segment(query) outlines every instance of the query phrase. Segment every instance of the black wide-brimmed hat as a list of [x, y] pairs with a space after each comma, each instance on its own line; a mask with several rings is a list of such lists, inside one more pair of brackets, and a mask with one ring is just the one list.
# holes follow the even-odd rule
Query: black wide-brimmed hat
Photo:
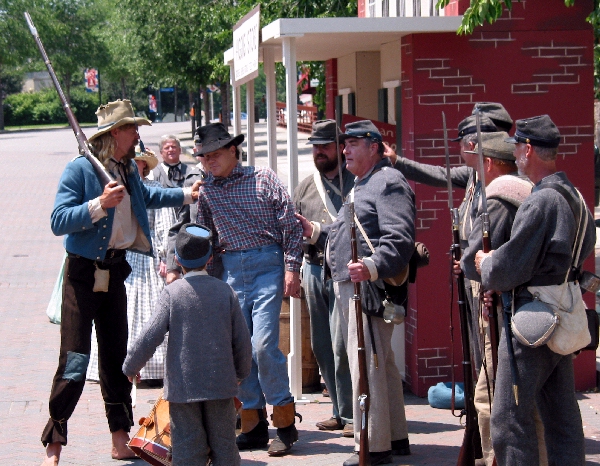
[[206, 227], [200, 224], [193, 223], [189, 223], [182, 226], [177, 234], [175, 248], [175, 256], [180, 265], [188, 269], [192, 269], [202, 267], [207, 263], [211, 255], [212, 249], [211, 243], [212, 235], [211, 231]]
[[513, 143], [524, 143], [536, 146], [550, 148], [555, 148], [559, 146], [560, 140], [560, 132], [548, 115], [542, 115], [516, 121], [516, 130], [515, 135], [511, 138], [506, 139], [506, 142]]
[[[311, 136], [308, 139], [307, 144], [327, 144], [336, 141], [336, 129], [337, 125], [335, 120], [327, 119], [329, 120], [319, 120], [314, 122], [312, 126]], [[337, 133], [340, 134], [341, 132], [338, 127]]]
[[363, 138], [367, 137], [377, 141], [382, 142], [382, 138], [381, 134], [375, 125], [369, 120], [362, 120], [360, 121], [353, 122], [346, 124], [345, 128], [345, 132], [339, 136], [340, 142], [344, 142], [348, 138]]
[[240, 145], [244, 140], [244, 136], [243, 134], [233, 137], [228, 132], [226, 127], [221, 123], [212, 123], [198, 128], [195, 139], [196, 147], [194, 155], [199, 156], [215, 151], [231, 143], [236, 146]]
[[[506, 138], [508, 137], [508, 133], [501, 131], [502, 132], [488, 133], [482, 133], [481, 137], [482, 141], [482, 154], [487, 157], [511, 161], [515, 161], [515, 157], [513, 154], [515, 148], [514, 144], [506, 143]], [[473, 151], [464, 150], [465, 153], [478, 154], [478, 144], [477, 143]]]
[[513, 128], [513, 121], [509, 114], [502, 104], [493, 102], [479, 102], [474, 105], [472, 114], [475, 115], [476, 111], [479, 110], [483, 116], [487, 116], [495, 125], [500, 130], [508, 132]]
[[[471, 115], [459, 122], [458, 131], [458, 137], [450, 140], [455, 142], [462, 140], [465, 135], [477, 133], [476, 120], [476, 115]], [[482, 115], [480, 119], [480, 128], [482, 133], [497, 132], [498, 130], [492, 121], [487, 117]]]

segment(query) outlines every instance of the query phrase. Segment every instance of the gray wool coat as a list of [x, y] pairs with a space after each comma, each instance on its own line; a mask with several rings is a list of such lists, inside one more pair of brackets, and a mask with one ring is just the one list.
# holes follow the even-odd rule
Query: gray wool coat
[[252, 359], [252, 350], [249, 332], [235, 293], [227, 283], [205, 274], [192, 273], [168, 285], [161, 294], [159, 304], [126, 357], [123, 367], [124, 374], [131, 378], [137, 374], [169, 331], [166, 362], [166, 375], [164, 383], [164, 398], [169, 402], [182, 403], [231, 398], [238, 394], [238, 382], [250, 374]]

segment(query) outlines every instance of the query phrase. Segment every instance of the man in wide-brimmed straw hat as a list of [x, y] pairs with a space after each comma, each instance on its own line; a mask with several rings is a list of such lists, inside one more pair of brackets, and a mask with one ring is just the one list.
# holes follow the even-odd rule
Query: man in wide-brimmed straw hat
[[67, 444], [67, 423], [83, 390], [90, 353], [91, 326], [94, 321], [99, 344], [100, 380], [113, 445], [112, 458], [121, 459], [134, 456], [127, 446], [129, 430], [133, 424], [130, 393], [131, 384], [120, 370], [127, 351], [127, 331], [126, 296], [124, 282], [131, 270], [125, 259], [125, 251], [130, 250], [152, 255], [152, 247], [146, 208], [173, 207], [192, 202], [197, 195], [197, 186], [184, 190], [147, 187], [143, 184], [132, 161], [139, 138], [138, 125], [150, 125], [149, 121], [135, 116], [130, 102], [118, 100], [99, 107], [96, 113], [98, 117], [98, 130], [90, 139], [94, 153], [115, 179], [103, 187], [90, 162], [85, 157], [77, 157], [67, 165], [59, 183], [50, 225], [55, 235], [66, 235], [65, 245], [68, 256], [65, 264], [59, 365], [54, 377], [49, 405], [50, 417], [41, 438], [46, 450], [45, 465], [57, 465], [62, 446]]
[[277, 436], [270, 445], [268, 453], [274, 456], [286, 454], [299, 436], [295, 426], [295, 403], [290, 391], [285, 358], [279, 348], [279, 317], [283, 295], [299, 297], [300, 291], [299, 273], [302, 256], [301, 244], [302, 234], [300, 223], [296, 220], [294, 205], [286, 189], [271, 168], [240, 166], [239, 161], [240, 150], [238, 146], [243, 142], [244, 135], [231, 136], [223, 124], [215, 122], [198, 129], [199, 146], [197, 153], [205, 159], [209, 174], [199, 193], [199, 204], [197, 222], [210, 228], [217, 239], [224, 270], [223, 277], [237, 292], [241, 307], [252, 336], [253, 348], [253, 368], [250, 376], [241, 382], [239, 398], [244, 405], [242, 416], [242, 433], [236, 438], [239, 449], [261, 448], [268, 444], [269, 439], [265, 409], [267, 403], [273, 405], [273, 423], [277, 430]]

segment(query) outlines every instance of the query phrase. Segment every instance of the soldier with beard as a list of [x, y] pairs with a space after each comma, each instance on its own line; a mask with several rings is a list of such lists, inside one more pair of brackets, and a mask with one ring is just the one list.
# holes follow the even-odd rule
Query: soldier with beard
[[119, 100], [101, 106], [96, 113], [98, 117], [98, 132], [90, 138], [94, 153], [116, 180], [102, 186], [91, 163], [84, 157], [77, 157], [67, 165], [60, 180], [51, 219], [51, 227], [54, 235], [66, 235], [65, 244], [67, 255], [64, 277], [59, 365], [53, 380], [49, 406], [50, 417], [41, 438], [47, 452], [43, 465], [57, 465], [63, 445], [67, 445], [67, 422], [74, 410], [83, 390], [90, 353], [92, 321], [95, 323], [99, 349], [99, 373], [106, 414], [112, 438], [112, 457], [116, 459], [136, 457], [127, 445], [132, 424], [131, 384], [121, 370], [127, 351], [127, 301], [124, 281], [132, 270], [125, 259], [126, 250], [152, 255], [152, 246], [146, 208], [177, 207], [197, 199], [199, 187], [170, 189], [148, 187], [143, 184], [132, 159], [135, 155], [135, 147], [139, 140], [138, 125], [151, 125], [148, 120], [135, 117], [130, 101]]
[[[310, 316], [311, 346], [331, 399], [333, 408], [332, 417], [316, 424], [320, 430], [343, 430], [343, 436], [353, 437], [354, 433], [352, 422], [352, 389], [349, 365], [338, 314], [334, 310], [335, 299], [332, 280], [328, 277], [322, 278], [323, 266], [323, 253], [315, 245], [303, 244], [302, 283]], [[323, 120], [313, 123], [312, 133], [307, 143], [313, 146], [313, 157], [317, 172], [303, 180], [296, 189], [294, 199], [296, 210], [310, 221], [331, 224], [336, 217], [344, 199], [354, 186], [354, 176], [344, 167], [340, 170], [338, 165], [344, 145], [339, 146], [340, 157], [338, 157], [336, 139], [336, 122], [332, 120]], [[343, 183], [339, 183], [341, 171]]]

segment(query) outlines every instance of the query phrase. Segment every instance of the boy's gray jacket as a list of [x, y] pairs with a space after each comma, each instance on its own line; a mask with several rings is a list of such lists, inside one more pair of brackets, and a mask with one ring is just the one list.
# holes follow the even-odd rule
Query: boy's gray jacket
[[[390, 278], [399, 274], [407, 265], [414, 250], [414, 223], [415, 213], [414, 194], [403, 175], [398, 171], [391, 168], [389, 161], [385, 158], [375, 166], [373, 171], [370, 175], [356, 183], [354, 189], [354, 202], [356, 215], [373, 245], [376, 252], [372, 254], [365, 240], [357, 229], [357, 233], [359, 254], [371, 257], [377, 270], [379, 278]], [[323, 226], [316, 244], [324, 250], [327, 239], [329, 250], [328, 263], [333, 280], [337, 282], [350, 280], [347, 264], [351, 261], [351, 253], [349, 229], [346, 220], [346, 205], [344, 205], [333, 224]]]
[[128, 354], [123, 366], [123, 371], [129, 378], [137, 374], [169, 331], [164, 388], [164, 398], [171, 402], [180, 403], [231, 398], [238, 394], [238, 381], [250, 375], [252, 360], [252, 350], [249, 332], [236, 295], [230, 286], [222, 281], [207, 275], [197, 275], [173, 282], [162, 291], [158, 305]]

